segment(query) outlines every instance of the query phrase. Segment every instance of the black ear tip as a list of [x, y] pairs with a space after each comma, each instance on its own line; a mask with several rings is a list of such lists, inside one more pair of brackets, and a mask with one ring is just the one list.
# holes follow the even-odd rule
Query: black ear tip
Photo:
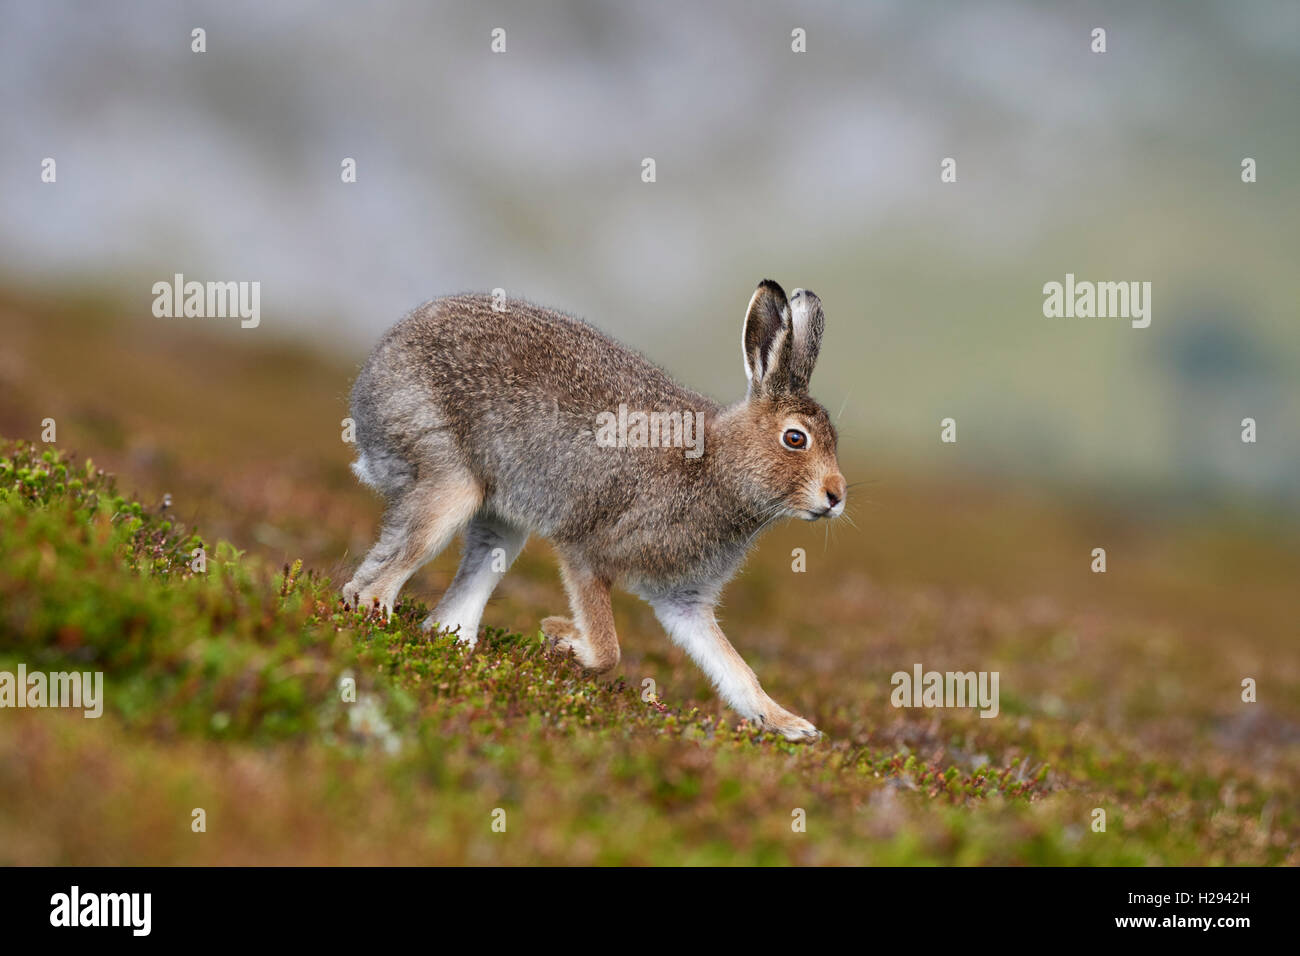
[[776, 281], [765, 278], [758, 284], [758, 289], [768, 291], [780, 295], [783, 300], [786, 297], [783, 289]]

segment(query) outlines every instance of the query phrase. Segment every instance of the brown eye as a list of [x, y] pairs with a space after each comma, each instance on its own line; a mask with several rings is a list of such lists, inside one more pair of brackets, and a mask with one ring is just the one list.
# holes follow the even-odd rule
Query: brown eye
[[788, 448], [794, 450], [802, 450], [807, 447], [808, 439], [805, 433], [797, 429], [788, 429], [783, 433], [782, 440], [783, 444]]

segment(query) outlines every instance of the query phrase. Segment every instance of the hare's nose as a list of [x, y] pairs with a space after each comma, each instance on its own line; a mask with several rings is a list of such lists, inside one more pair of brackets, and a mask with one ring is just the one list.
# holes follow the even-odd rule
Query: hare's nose
[[836, 474], [828, 478], [824, 484], [824, 492], [829, 508], [834, 509], [843, 502], [846, 492], [845, 482], [842, 475]]

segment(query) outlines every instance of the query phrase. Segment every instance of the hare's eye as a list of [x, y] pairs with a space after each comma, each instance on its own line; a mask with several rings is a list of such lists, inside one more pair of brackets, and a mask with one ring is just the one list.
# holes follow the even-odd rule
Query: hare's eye
[[794, 450], [802, 450], [807, 447], [808, 439], [805, 433], [797, 429], [788, 429], [783, 433], [782, 440], [783, 444], [788, 448]]

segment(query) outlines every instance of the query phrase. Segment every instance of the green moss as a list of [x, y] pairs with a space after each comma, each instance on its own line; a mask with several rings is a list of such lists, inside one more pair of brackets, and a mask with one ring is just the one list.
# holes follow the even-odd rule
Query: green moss
[[[992, 722], [960, 714], [900, 718], [887, 704], [828, 699], [832, 735], [813, 747], [760, 735], [711, 703], [690, 699], [662, 680], [654, 699], [642, 701], [638, 676], [596, 681], [526, 632], [488, 628], [475, 651], [419, 631], [426, 607], [404, 601], [390, 618], [346, 610], [329, 581], [296, 559], [275, 567], [224, 542], [207, 542], [164, 509], [127, 499], [99, 469], [24, 443], [0, 447], [0, 669], [97, 670], [105, 674], [107, 712], [99, 722], [54, 712], [5, 714], [0, 737], [0, 862], [436, 862], [1024, 864], [1275, 863], [1287, 860], [1296, 823], [1289, 778], [1277, 768], [1257, 776], [1137, 745], [1119, 734], [1027, 712]], [[220, 841], [181, 838], [193, 806], [208, 807]], [[1109, 831], [1095, 835], [1088, 816], [1094, 806], [1108, 807]], [[505, 835], [489, 827], [496, 807], [508, 814]], [[806, 811], [806, 831], [791, 828], [795, 808]], [[42, 838], [20, 841], [13, 821]], [[193, 552], [201, 547], [207, 567], [196, 571]], [[869, 727], [845, 730], [867, 713]]]

